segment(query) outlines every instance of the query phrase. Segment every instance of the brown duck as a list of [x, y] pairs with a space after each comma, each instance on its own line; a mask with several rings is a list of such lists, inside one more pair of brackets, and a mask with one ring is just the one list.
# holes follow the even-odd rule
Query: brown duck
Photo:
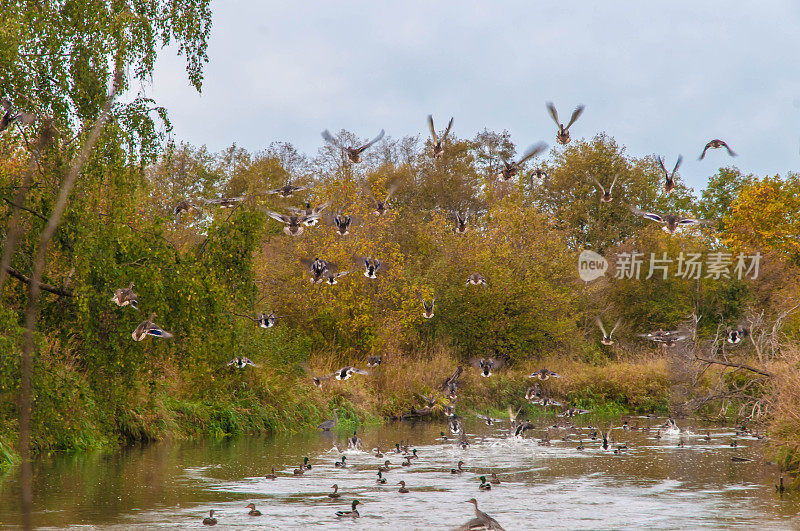
[[585, 107], [583, 105], [579, 105], [573, 112], [569, 123], [565, 126], [559, 121], [556, 109], [552, 102], [548, 102], [547, 107], [553, 120], [554, 120], [558, 127], [558, 131], [556, 137], [557, 143], [564, 145], [568, 144], [570, 141], [569, 129], [579, 117], [582, 113]]

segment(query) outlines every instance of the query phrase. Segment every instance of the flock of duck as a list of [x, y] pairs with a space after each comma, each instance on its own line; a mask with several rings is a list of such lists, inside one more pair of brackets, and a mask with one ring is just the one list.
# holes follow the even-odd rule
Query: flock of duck
[[[358, 218], [345, 212], [328, 213], [329, 202], [314, 206], [307, 202], [301, 207], [289, 207], [287, 214], [263, 209], [269, 217], [284, 225], [283, 232], [296, 238], [321, 221], [334, 228], [336, 234], [345, 238], [354, 223], [361, 222]], [[464, 369], [459, 365], [453, 374], [442, 382], [440, 389], [448, 404], [441, 404], [451, 431], [463, 449], [469, 445], [461, 420], [455, 411], [459, 379]], [[323, 258], [299, 259], [311, 283], [333, 285], [350, 272]], [[667, 232], [673, 233], [681, 226], [712, 223], [707, 221], [670, 213], [665, 214], [629, 207], [634, 214], [662, 224]], [[245, 197], [225, 197], [216, 199], [183, 199], [173, 208], [177, 222], [184, 213], [194, 210], [202, 212], [206, 206], [233, 207], [241, 204]], [[518, 160], [504, 160], [496, 179], [502, 182], [508, 181], [518, 175], [524, 163], [547, 149], [545, 143], [539, 143], [526, 150]], [[322, 134], [323, 139], [341, 151], [352, 164], [360, 163], [364, 152], [384, 137], [384, 130], [364, 145], [346, 146], [326, 129]], [[566, 125], [560, 122], [555, 107], [549, 102], [546, 107], [557, 125], [556, 142], [564, 146], [570, 142], [570, 129], [583, 112], [584, 106], [577, 106]], [[139, 324], [131, 335], [136, 342], [151, 336], [166, 339], [173, 336], [154, 322], [156, 314], [152, 312], [148, 319]], [[438, 160], [445, 155], [447, 138], [453, 124], [452, 117], [442, 135], [438, 135], [431, 115], [427, 118], [431, 136], [431, 156]], [[356, 375], [367, 375], [368, 371], [352, 366], [345, 366], [328, 375], [311, 375], [312, 383], [320, 388], [330, 379], [344, 381]], [[526, 389], [525, 400], [545, 407], [562, 407], [561, 403], [551, 398], [538, 381]], [[668, 348], [687, 338], [685, 332], [660, 330], [639, 335]], [[379, 200], [367, 189], [374, 216], [383, 216], [390, 207], [389, 203], [398, 187], [391, 183]], [[355, 256], [355, 261], [363, 265], [363, 275], [371, 281], [379, 279], [383, 264], [377, 257]], [[138, 310], [138, 297], [131, 282], [128, 287], [116, 290], [111, 300], [119, 306], [129, 306]], [[489, 377], [505, 363], [502, 358], [482, 358], [472, 360], [472, 364], [482, 377]], [[275, 312], [262, 312], [255, 316], [233, 313], [263, 328], [273, 328], [280, 318]], [[438, 399], [420, 395], [426, 403], [423, 407], [411, 409], [403, 418], [417, 418], [429, 415], [440, 405]], [[488, 528], [501, 529], [495, 521], [478, 509], [476, 499], [470, 499], [475, 505], [476, 517], [466, 529]], [[662, 159], [658, 159], [665, 180], [663, 190], [669, 195], [675, 188], [676, 173], [683, 159], [679, 156], [671, 172], [667, 170]], [[509, 408], [510, 434], [520, 437], [533, 426]], [[602, 204], [613, 201], [612, 191], [619, 177], [615, 174], [606, 187], [600, 179], [590, 176], [597, 184]], [[307, 187], [287, 183], [269, 192], [287, 200]], [[619, 319], [608, 333], [603, 322], [598, 316], [596, 321], [603, 345], [614, 344], [613, 334], [620, 324]], [[468, 212], [455, 212], [454, 234], [464, 234], [468, 229]], [[736, 345], [749, 332], [745, 327], [727, 328], [725, 340]], [[426, 320], [434, 317], [435, 295], [429, 299], [417, 292], [422, 304], [422, 315]], [[699, 158], [703, 159], [709, 149], [725, 148], [732, 157], [736, 155], [724, 141], [715, 138], [706, 144]], [[542, 382], [552, 378], [559, 378], [559, 374], [541, 367], [528, 376]], [[466, 285], [488, 287], [488, 281], [482, 274], [475, 272], [466, 279]], [[240, 369], [257, 365], [247, 357], [236, 356], [227, 364]], [[336, 517], [358, 517], [358, 500], [353, 500], [350, 510], [337, 511]], [[558, 416], [569, 417], [590, 412], [568, 406]], [[338, 417], [334, 408], [334, 419], [323, 422], [318, 429], [329, 431], [337, 425]], [[370, 369], [382, 364], [382, 356], [370, 356], [367, 361]], [[2, 124], [15, 120], [8, 105]], [[389, 461], [378, 472], [378, 482], [386, 482], [382, 475], [388, 469]], [[481, 489], [490, 489], [495, 478], [488, 482], [482, 476]], [[216, 522], [212, 512], [202, 523], [213, 526]], [[482, 417], [488, 425], [497, 422], [488, 413]], [[417, 457], [414, 451], [406, 456], [406, 466]], [[300, 474], [312, 467], [306, 463], [294, 472]], [[604, 449], [609, 445], [606, 432], [602, 436]], [[261, 513], [252, 505], [249, 514], [256, 516]], [[344, 455], [337, 466], [346, 467]], [[402, 481], [399, 493], [408, 492]], [[331, 497], [339, 497], [335, 484]], [[460, 464], [452, 473], [462, 473]], [[544, 175], [543, 170], [534, 170], [537, 175]]]
[[[541, 446], [550, 446], [557, 436], [562, 442], [579, 441], [574, 450], [581, 452], [591, 444], [597, 444], [599, 449], [618, 455], [624, 454], [629, 448], [627, 442], [618, 443], [613, 431], [650, 433], [655, 432], [654, 439], [661, 440], [663, 432], [673, 438], [678, 438], [677, 448], [685, 448], [684, 435], [687, 431], [678, 427], [674, 419], [658, 420], [651, 426], [655, 417], [648, 414], [642, 426], [638, 420], [623, 419], [622, 424], [616, 427], [610, 425], [604, 430], [592, 425], [577, 427], [571, 422], [565, 423], [557, 421], [555, 425], [544, 428], [544, 433], [537, 442]], [[370, 455], [383, 463], [366, 469], [375, 473], [375, 483], [380, 486], [390, 486], [387, 476], [426, 461], [416, 448], [411, 447], [408, 441], [396, 442], [392, 450], [384, 451], [379, 447], [366, 452], [360, 437], [354, 432], [352, 436], [347, 438], [347, 450], [335, 442], [333, 450], [342, 455], [332, 465], [337, 469], [346, 469], [351, 466], [347, 461], [346, 451]], [[495, 471], [472, 471], [464, 468], [465, 461], [459, 460], [451, 470], [444, 469], [436, 473], [459, 477], [465, 474], [474, 475], [477, 491], [489, 491], [503, 484]], [[508, 429], [502, 428], [497, 433], [512, 439], [524, 438], [526, 430], [536, 428], [527, 421], [518, 420], [519, 411], [515, 412], [509, 407], [509, 419], [495, 419], [488, 416], [476, 415], [490, 425], [508, 422]], [[500, 530], [504, 529], [495, 519], [479, 509], [476, 498], [469, 498], [468, 502], [474, 505], [475, 517], [456, 529], [463, 530], [489, 529]], [[302, 461], [291, 473], [277, 474], [274, 468], [263, 478], [270, 481], [283, 480], [303, 476], [314, 467], [307, 456]], [[450, 431], [459, 437], [454, 439], [442, 432], [438, 440], [444, 445], [455, 441], [462, 449], [466, 449], [463, 428], [459, 423], [453, 423], [451, 416]], [[357, 518], [361, 516], [358, 507], [362, 503], [357, 499], [352, 499], [348, 507], [334, 512], [332, 517], [339, 519]], [[764, 437], [744, 426], [738, 427], [729, 446], [735, 449], [738, 445], [736, 437], [763, 439]], [[319, 430], [330, 431], [337, 426], [338, 417], [334, 413], [334, 419], [325, 421], [318, 426]], [[401, 495], [413, 492], [404, 479], [395, 483], [397, 493]], [[337, 500], [342, 498], [338, 483], [334, 483], [327, 498]], [[202, 523], [209, 526], [217, 524], [216, 511], [212, 509]], [[245, 506], [248, 516], [260, 516], [263, 514], [251, 503]], [[705, 435], [692, 435], [709, 444], [713, 438], [707, 430]], [[750, 458], [734, 455], [730, 460], [737, 463], [750, 462]], [[401, 459], [400, 463], [393, 463], [390, 458]], [[361, 466], [354, 473], [361, 473], [365, 470]], [[780, 490], [782, 483], [775, 487]]]

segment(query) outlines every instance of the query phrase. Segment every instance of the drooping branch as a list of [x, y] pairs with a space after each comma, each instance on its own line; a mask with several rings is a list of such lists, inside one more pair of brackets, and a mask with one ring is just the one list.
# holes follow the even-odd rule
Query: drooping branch
[[[73, 293], [71, 290], [59, 288], [45, 283], [40, 283], [40, 288], [44, 291], [63, 297], [72, 297]], [[9, 266], [7, 268], [7, 272], [10, 276], [15, 278], [26, 284], [31, 285], [31, 279]]]
[[[22, 351], [19, 424], [19, 445], [21, 462], [22, 506], [24, 528], [31, 528], [30, 515], [32, 511], [33, 499], [31, 482], [32, 472], [30, 459], [32, 376], [33, 354], [35, 349], [34, 338], [38, 314], [40, 293], [43, 288], [41, 282], [44, 270], [48, 246], [66, 209], [70, 193], [88, 158], [100, 137], [118, 90], [123, 80], [123, 66], [118, 58], [112, 86], [85, 142], [72, 162], [68, 173], [62, 184], [52, 213], [45, 228], [40, 237], [38, 250], [34, 261], [26, 312], [24, 339]], [[17, 204], [25, 202], [23, 197]]]

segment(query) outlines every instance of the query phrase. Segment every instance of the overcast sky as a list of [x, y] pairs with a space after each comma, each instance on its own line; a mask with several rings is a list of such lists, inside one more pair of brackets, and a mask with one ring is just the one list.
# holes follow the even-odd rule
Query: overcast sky
[[[663, 154], [670, 166], [679, 153], [685, 155], [681, 173], [689, 185], [699, 189], [720, 165], [732, 164], [759, 175], [800, 170], [800, 67], [800, 2], [793, 0], [670, 2], [605, 2], [541, 2], [459, 1], [283, 2], [226, 0], [213, 2], [213, 22], [202, 94], [197, 94], [187, 82], [181, 58], [164, 49], [148, 93], [168, 108], [176, 138], [217, 151], [234, 143], [254, 151], [274, 141], [288, 141], [312, 156], [321, 144], [320, 130], [345, 128], [362, 137], [372, 137], [383, 127], [392, 138], [426, 133], [426, 114], [433, 113], [440, 128], [452, 114], [455, 134], [464, 139], [483, 129], [508, 130], [520, 148], [541, 140], [553, 146], [555, 129], [544, 106], [551, 99], [565, 118], [577, 104], [586, 104], [586, 111], [572, 129], [573, 138], [589, 138], [603, 130], [627, 147], [629, 155]], [[697, 159], [705, 143], [712, 138], [724, 138], [740, 156], [730, 160], [723, 150], [713, 151], [701, 163]]]

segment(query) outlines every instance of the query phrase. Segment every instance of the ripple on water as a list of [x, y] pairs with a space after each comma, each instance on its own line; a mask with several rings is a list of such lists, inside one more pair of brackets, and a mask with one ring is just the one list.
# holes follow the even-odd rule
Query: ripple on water
[[[799, 528], [797, 501], [776, 499], [772, 485], [774, 475], [765, 467], [758, 440], [730, 449], [730, 429], [700, 425], [674, 434], [662, 429], [660, 440], [645, 431], [613, 429], [615, 443], [629, 446], [621, 456], [600, 448], [601, 440], [590, 440], [586, 430], [562, 440], [563, 432], [552, 431], [550, 447], [537, 444], [546, 430], [529, 431], [535, 438], [508, 439], [506, 428], [466, 422], [471, 445], [464, 451], [452, 440], [442, 443], [435, 440], [446, 424], [392, 425], [360, 432], [365, 448], [392, 448], [383, 458], [375, 458], [370, 451], [337, 451], [329, 437], [316, 434], [279, 439], [241, 438], [218, 444], [180, 445], [162, 460], [167, 471], [153, 487], [156, 496], [130, 499], [131, 493], [123, 489], [105, 513], [82, 514], [66, 490], [41, 493], [53, 506], [62, 503], [62, 510], [49, 510], [43, 525], [58, 528], [79, 522], [102, 528], [202, 528], [201, 520], [213, 507], [221, 527], [248, 529], [256, 526], [289, 529], [451, 529], [473, 517], [473, 507], [465, 501], [475, 496], [482, 508], [508, 529], [634, 528], [639, 529], [710, 528]], [[401, 457], [392, 449], [401, 438], [415, 441], [419, 456], [410, 467], [400, 467]], [[360, 499], [360, 520], [336, 520], [334, 512], [348, 508], [354, 498]], [[502, 483], [486, 493], [478, 490], [479, 476], [496, 472]], [[123, 479], [120, 471], [105, 470], [97, 481], [111, 490]], [[385, 486], [375, 483], [377, 466], [388, 459], [392, 463]], [[308, 455], [313, 468], [297, 478], [291, 472]], [[244, 506], [252, 501], [265, 515], [251, 518]], [[755, 460], [747, 463], [730, 463], [733, 453]], [[449, 474], [460, 459], [465, 462], [463, 474]], [[263, 477], [273, 465], [280, 477], [274, 481]], [[333, 468], [342, 455], [347, 455], [347, 469]], [[333, 483], [339, 486], [340, 499], [328, 498]], [[97, 494], [87, 489], [84, 503], [96, 502]], [[0, 500], [0, 522], [16, 521], [2, 512], [4, 505]], [[396, 492], [402, 479], [411, 492], [404, 494]], [[343, 448], [352, 432], [338, 435]], [[145, 449], [140, 460], [152, 468]], [[139, 464], [133, 461], [119, 470], [125, 471]], [[712, 442], [703, 441], [706, 431], [711, 431]], [[682, 449], [676, 444], [682, 436], [686, 444]], [[575, 449], [582, 438], [585, 450]]]

